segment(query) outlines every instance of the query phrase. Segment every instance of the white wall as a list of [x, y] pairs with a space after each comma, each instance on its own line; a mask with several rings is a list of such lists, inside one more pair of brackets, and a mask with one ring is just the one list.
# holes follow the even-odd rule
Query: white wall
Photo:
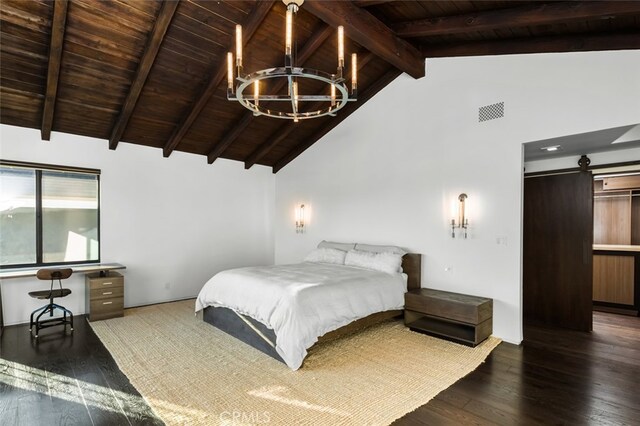
[[[522, 143], [638, 123], [640, 116], [640, 51], [551, 54], [427, 60], [427, 77], [418, 81], [403, 75], [276, 175], [275, 237], [276, 263], [297, 262], [322, 239], [342, 241], [395, 244], [423, 254], [423, 286], [490, 297], [494, 298], [494, 334], [510, 342], [520, 342], [522, 337], [521, 312], [521, 265]], [[451, 239], [448, 226], [451, 203], [461, 191], [469, 195], [471, 231], [469, 240]], [[293, 222], [294, 205], [302, 201], [313, 209], [307, 233], [296, 235]], [[505, 118], [478, 124], [478, 107], [505, 101]]]
[[[271, 169], [259, 166], [246, 171], [240, 162], [218, 160], [212, 165], [207, 165], [205, 157], [176, 152], [168, 159], [163, 158], [160, 150], [121, 142], [115, 151], [109, 150], [107, 141], [53, 132], [51, 142], [41, 142], [38, 130], [2, 125], [0, 129], [0, 159], [56, 164], [101, 169], [101, 261], [106, 262], [119, 262], [125, 265], [125, 307], [194, 297], [205, 282], [217, 271], [238, 266], [272, 264], [274, 257], [273, 218], [275, 182]], [[28, 321], [30, 312], [40, 306], [42, 302], [28, 297], [27, 292], [48, 287], [34, 278], [3, 280], [2, 285], [5, 325]], [[60, 302], [77, 314], [84, 313], [84, 274], [70, 277], [67, 283], [74, 293]]]

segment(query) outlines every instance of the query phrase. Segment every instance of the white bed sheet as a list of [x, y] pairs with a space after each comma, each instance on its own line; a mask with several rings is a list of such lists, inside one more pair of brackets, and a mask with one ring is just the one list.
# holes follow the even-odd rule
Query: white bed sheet
[[276, 337], [276, 350], [290, 368], [296, 370], [301, 366], [309, 348], [316, 342], [319, 336], [374, 313], [403, 308], [407, 282], [406, 274], [391, 274], [343, 265], [305, 262], [298, 264], [250, 267], [222, 271], [210, 279], [201, 290], [196, 301], [196, 312], [210, 306], [230, 308], [239, 313], [247, 315], [274, 330]]

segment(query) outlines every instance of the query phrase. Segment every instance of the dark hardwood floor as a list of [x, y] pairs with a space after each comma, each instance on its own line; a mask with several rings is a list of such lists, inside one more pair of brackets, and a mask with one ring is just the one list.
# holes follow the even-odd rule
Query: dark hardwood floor
[[60, 326], [41, 330], [38, 340], [31, 338], [28, 329], [28, 324], [6, 327], [0, 340], [0, 425], [23, 425], [27, 426], [48, 425], [163, 425], [124, 374], [120, 371], [112, 357], [94, 333], [84, 316], [76, 316], [74, 320], [75, 332], [65, 334]]
[[[596, 312], [594, 316], [594, 329], [592, 333], [530, 327], [525, 328], [525, 342], [519, 346], [502, 343], [478, 369], [415, 411], [396, 421], [393, 425], [528, 424], [553, 424], [638, 425], [640, 417], [640, 393], [636, 390], [640, 379], [640, 318]], [[28, 327], [23, 325], [7, 327], [0, 342], [0, 425], [118, 425], [161, 424], [118, 368], [112, 358], [83, 318], [78, 318], [73, 336], [63, 334], [59, 329], [46, 329], [37, 345], [29, 336]]]
[[640, 392], [637, 387], [640, 382], [640, 318], [596, 312], [593, 318], [593, 333], [526, 326], [524, 343], [520, 346], [504, 343], [500, 344], [479, 368], [440, 394], [430, 402], [395, 422], [394, 426], [417, 425], [498, 424], [503, 425], [538, 424], [569, 425], [640, 425]]

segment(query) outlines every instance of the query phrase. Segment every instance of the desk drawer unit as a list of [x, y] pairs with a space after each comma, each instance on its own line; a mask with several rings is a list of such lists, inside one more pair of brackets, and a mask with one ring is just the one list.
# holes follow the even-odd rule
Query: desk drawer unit
[[124, 302], [124, 277], [117, 272], [111, 271], [106, 276], [102, 276], [98, 273], [87, 274], [85, 279], [86, 287], [86, 310], [89, 321], [93, 321], [123, 316]]

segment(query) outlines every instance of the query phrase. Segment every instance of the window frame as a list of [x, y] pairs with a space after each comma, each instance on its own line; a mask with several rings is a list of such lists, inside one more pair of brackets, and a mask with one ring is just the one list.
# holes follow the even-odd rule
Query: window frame
[[[5, 269], [31, 268], [42, 267], [72, 265], [101, 264], [101, 188], [101, 169], [95, 169], [65, 166], [48, 164], [14, 161], [0, 159], [0, 166], [6, 166], [33, 170], [35, 173], [35, 205], [36, 224], [35, 228], [36, 256], [36, 262], [32, 263], [12, 264], [0, 265], [0, 270]], [[94, 175], [98, 186], [97, 191], [97, 226], [98, 258], [90, 260], [80, 261], [56, 262], [43, 262], [43, 222], [42, 199], [42, 171], [52, 171], [78, 173]]]

